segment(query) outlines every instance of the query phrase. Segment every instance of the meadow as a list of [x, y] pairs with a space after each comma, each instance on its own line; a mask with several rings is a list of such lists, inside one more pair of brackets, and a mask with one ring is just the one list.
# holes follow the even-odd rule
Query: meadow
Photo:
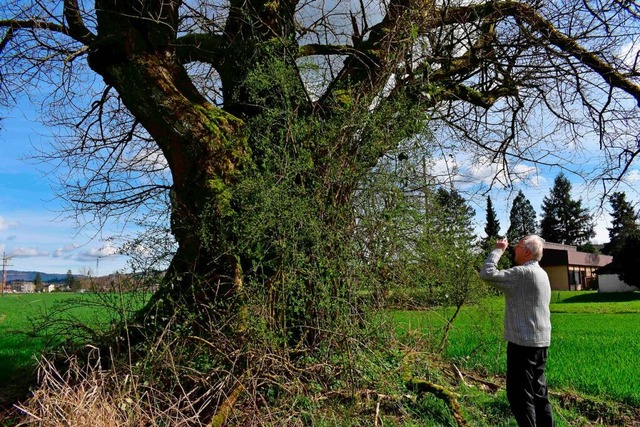
[[[551, 306], [552, 320], [552, 341], [547, 368], [548, 385], [552, 393], [575, 393], [627, 404], [636, 407], [640, 407], [640, 364], [637, 359], [640, 352], [640, 293], [618, 294], [599, 294], [595, 292], [554, 292]], [[505, 357], [505, 344], [502, 337], [504, 303], [502, 297], [491, 297], [477, 305], [464, 307], [452, 325], [445, 347], [445, 356], [451, 358], [459, 367], [492, 376], [504, 375], [506, 362]], [[397, 311], [394, 315], [401, 339], [411, 339], [420, 336], [434, 342], [441, 341], [443, 327], [453, 314], [452, 309], [442, 308], [425, 311]]]
[[[23, 392], [26, 383], [32, 380], [32, 374], [37, 364], [37, 358], [44, 349], [57, 349], [62, 343], [75, 339], [86, 339], [94, 332], [104, 330], [140, 305], [147, 295], [139, 293], [136, 297], [126, 296], [122, 294], [107, 294], [42, 293], [38, 294], [4, 294], [0, 299], [0, 402], [10, 401], [14, 395]], [[73, 328], [80, 323], [86, 328]]]
[[[551, 306], [553, 331], [547, 373], [552, 398], [559, 400], [561, 396], [584, 396], [604, 402], [614, 402], [640, 409], [640, 364], [636, 362], [640, 349], [640, 293], [622, 294], [599, 294], [595, 292], [554, 292]], [[52, 293], [24, 295], [8, 294], [0, 298], [0, 402], [7, 403], [20, 392], [24, 392], [24, 382], [32, 379], [37, 355], [45, 348], [55, 347], [74, 336], [69, 336], [73, 323], [84, 323], [96, 330], [104, 330], [143, 301], [132, 295]], [[487, 380], [499, 382], [505, 371], [505, 344], [502, 338], [503, 297], [489, 297], [480, 303], [463, 307], [450, 328], [446, 340], [442, 341], [443, 331], [455, 310], [443, 307], [426, 310], [396, 310], [392, 312], [398, 339], [408, 348], [431, 348], [442, 345], [443, 355], [463, 371]], [[512, 426], [504, 395], [497, 399], [475, 395], [466, 397], [467, 406], [475, 406], [494, 412], [491, 422], [477, 425]], [[559, 426], [580, 425], [570, 421], [576, 415], [559, 413]], [[436, 399], [428, 399], [424, 410], [430, 413], [435, 405], [442, 404]], [[446, 418], [442, 423], [434, 422], [428, 425], [452, 425]]]

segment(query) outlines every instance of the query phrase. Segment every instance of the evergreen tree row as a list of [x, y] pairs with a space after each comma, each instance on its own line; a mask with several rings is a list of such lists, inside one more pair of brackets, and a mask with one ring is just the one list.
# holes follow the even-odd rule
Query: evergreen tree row
[[[513, 203], [509, 217], [510, 223], [506, 236], [509, 241], [514, 242], [524, 236], [531, 234], [538, 234], [547, 241], [557, 243], [569, 245], [584, 245], [595, 235], [593, 218], [582, 204], [582, 200], [576, 200], [571, 197], [571, 184], [564, 174], [560, 173], [555, 179], [554, 184], [548, 196], [544, 197], [542, 207], [542, 218], [538, 224], [536, 217], [536, 212], [528, 199], [519, 191]], [[487, 217], [485, 231], [487, 237], [483, 241], [482, 248], [487, 248], [499, 235], [499, 224], [489, 196], [487, 202]]]
[[[538, 234], [548, 242], [579, 246], [579, 250], [587, 251], [596, 250], [588, 241], [595, 236], [593, 218], [582, 204], [582, 200], [576, 200], [571, 197], [571, 184], [564, 174], [560, 173], [556, 178], [548, 196], [544, 197], [542, 207], [542, 217], [539, 223], [536, 218], [536, 212], [528, 199], [519, 191], [513, 203], [509, 216], [510, 224], [506, 234], [509, 241], [514, 242], [520, 238], [529, 234]], [[601, 249], [602, 254], [613, 255], [614, 267], [620, 278], [628, 284], [640, 287], [640, 269], [635, 268], [640, 262], [640, 211], [628, 200], [624, 192], [615, 192], [609, 198], [612, 220], [609, 230], [609, 241]], [[500, 235], [500, 225], [490, 197], [487, 197], [486, 220], [484, 231], [486, 235], [480, 242], [484, 252], [491, 250], [496, 240]]]

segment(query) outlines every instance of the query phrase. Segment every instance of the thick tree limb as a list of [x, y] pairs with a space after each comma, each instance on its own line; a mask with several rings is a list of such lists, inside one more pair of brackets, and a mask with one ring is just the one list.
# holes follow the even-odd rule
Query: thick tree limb
[[516, 87], [509, 86], [505, 86], [486, 91], [478, 91], [464, 85], [456, 85], [448, 89], [440, 92], [432, 97], [433, 101], [436, 102], [448, 100], [449, 101], [455, 100], [464, 101], [479, 107], [487, 109], [494, 105], [498, 100], [507, 96], [515, 96], [518, 92]]
[[297, 54], [297, 58], [299, 58], [316, 55], [351, 55], [356, 56], [361, 55], [361, 50], [357, 49], [352, 46], [346, 45], [334, 45], [312, 44], [308, 44], [306, 45], [300, 46]]
[[216, 68], [220, 66], [223, 58], [224, 51], [227, 47], [227, 38], [221, 35], [215, 34], [201, 34], [191, 33], [181, 37], [176, 40], [176, 53], [182, 64], [196, 61], [211, 64]]
[[95, 40], [96, 36], [88, 30], [83, 21], [77, 0], [64, 0], [64, 15], [67, 21], [68, 27], [68, 34], [76, 40], [86, 45], [92, 44]]

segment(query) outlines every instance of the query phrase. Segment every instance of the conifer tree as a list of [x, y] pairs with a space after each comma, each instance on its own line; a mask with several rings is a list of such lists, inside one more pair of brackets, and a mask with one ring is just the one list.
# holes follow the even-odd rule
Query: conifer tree
[[494, 244], [500, 233], [500, 224], [493, 206], [490, 196], [487, 196], [486, 213], [486, 222], [484, 230], [486, 237], [482, 239], [481, 245], [484, 251], [486, 252], [492, 249]]
[[538, 234], [538, 229], [535, 210], [530, 202], [520, 189], [514, 201], [509, 215], [510, 224], [507, 233], [507, 237], [509, 241], [514, 242], [519, 238], [531, 234]]
[[620, 252], [621, 247], [626, 237], [633, 233], [637, 233], [640, 229], [639, 216], [631, 203], [627, 200], [625, 192], [615, 192], [608, 198], [612, 209], [611, 215], [612, 219], [611, 227], [606, 229], [609, 231], [609, 241], [603, 248], [603, 253], [615, 255]]
[[614, 254], [614, 262], [619, 278], [627, 284], [633, 286], [640, 288], [640, 270], [638, 266], [640, 263], [640, 230], [635, 230], [634, 232], [630, 233], [622, 240], [620, 248], [617, 254]]
[[543, 213], [543, 217], [541, 221], [541, 235], [546, 241], [570, 245], [578, 245], [586, 242], [591, 238], [595, 236], [593, 220], [587, 209], [582, 206], [582, 199], [575, 200], [571, 198], [571, 184], [564, 174], [560, 173], [555, 179], [553, 188], [550, 190], [550, 194], [544, 198], [542, 207]]
[[36, 291], [38, 291], [42, 290], [43, 286], [43, 281], [40, 272], [37, 272], [34, 278], [34, 284]]
[[640, 263], [640, 214], [636, 212], [633, 206], [626, 198], [626, 194], [622, 192], [614, 192], [609, 199], [612, 209], [612, 223], [610, 228], [608, 228], [610, 241], [603, 247], [603, 252], [613, 255], [613, 262], [620, 279], [629, 285], [640, 287], [640, 269], [637, 268]]
[[441, 217], [445, 218], [440, 224], [442, 232], [450, 233], [457, 236], [464, 235], [468, 237], [470, 241], [477, 237], [473, 234], [473, 227], [472, 220], [476, 212], [467, 202], [457, 190], [453, 188], [449, 190], [441, 186], [436, 192], [436, 200], [444, 215]]

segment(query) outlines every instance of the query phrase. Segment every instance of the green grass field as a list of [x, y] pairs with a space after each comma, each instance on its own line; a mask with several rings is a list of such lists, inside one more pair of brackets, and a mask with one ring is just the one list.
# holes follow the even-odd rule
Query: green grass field
[[[636, 338], [640, 335], [640, 293], [617, 295], [598, 294], [593, 292], [554, 292], [551, 306], [553, 331], [547, 373], [551, 393], [587, 396], [607, 402], [617, 402], [640, 408], [640, 366], [637, 362], [640, 346]], [[24, 392], [24, 384], [19, 383], [34, 378], [26, 373], [34, 369], [36, 357], [49, 342], [58, 343], [68, 338], [67, 322], [83, 321], [98, 329], [108, 327], [122, 308], [120, 303], [127, 302], [129, 308], [139, 306], [141, 301], [131, 296], [86, 294], [55, 294], [6, 295], [0, 299], [0, 401], [6, 403], [19, 391]], [[454, 322], [445, 345], [444, 356], [450, 358], [460, 368], [474, 371], [476, 375], [490, 380], [505, 373], [505, 344], [502, 338], [503, 300], [501, 296], [484, 299], [481, 304], [464, 307]], [[393, 311], [399, 338], [411, 348], [417, 348], [425, 342], [438, 345], [442, 338], [442, 331], [453, 311], [447, 308], [436, 308], [428, 311]], [[466, 404], [479, 412], [472, 416], [489, 417], [490, 422], [477, 425], [512, 426], [512, 422], [503, 394], [498, 398], [473, 394], [464, 397]], [[34, 320], [40, 320], [53, 312], [62, 314], [61, 323], [50, 324], [38, 338], [24, 333], [30, 331]], [[443, 406], [439, 399], [429, 396], [422, 404], [424, 413], [432, 413], [437, 405]], [[580, 425], [569, 421], [576, 415], [560, 411], [558, 426]], [[446, 416], [442, 422], [435, 422], [429, 425], [451, 425]]]
[[[636, 361], [640, 350], [640, 293], [622, 294], [599, 294], [595, 292], [554, 292], [551, 306], [552, 316], [552, 339], [547, 370], [548, 381], [551, 391], [571, 391], [640, 407], [640, 364]], [[449, 335], [445, 353], [460, 366], [493, 375], [505, 373], [505, 344], [502, 339], [503, 303], [502, 296], [485, 300], [481, 305], [465, 307], [454, 322]], [[452, 312], [449, 308], [426, 311], [400, 311], [394, 314], [400, 335], [408, 340], [413, 335], [418, 334], [434, 342], [440, 342], [443, 326]]]
[[0, 381], [4, 380], [17, 368], [33, 364], [33, 358], [44, 345], [47, 337], [35, 338], [28, 334], [31, 330], [32, 322], [36, 321], [40, 316], [44, 316], [54, 307], [57, 302], [69, 299], [73, 294], [57, 293], [50, 294], [4, 294], [0, 300]]
[[[37, 358], [45, 348], [57, 345], [75, 337], [70, 335], [72, 330], [71, 325], [81, 323], [102, 331], [119, 318], [119, 314], [140, 305], [144, 295], [140, 297], [123, 297], [117, 294], [41, 293], [43, 294], [4, 294], [0, 299], [0, 401], [11, 399], [14, 393], [24, 389], [24, 382], [34, 379], [32, 373], [37, 364]], [[77, 331], [90, 332], [90, 328]]]

